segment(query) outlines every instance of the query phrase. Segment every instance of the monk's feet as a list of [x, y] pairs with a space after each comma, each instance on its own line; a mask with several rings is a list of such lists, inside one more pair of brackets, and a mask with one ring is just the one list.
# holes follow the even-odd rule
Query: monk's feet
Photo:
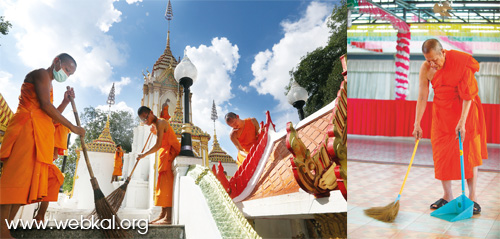
[[159, 225], [171, 225], [172, 223], [172, 221], [164, 218], [161, 219], [156, 221], [156, 222], [150, 224]]
[[149, 224], [155, 224], [156, 222], [161, 220], [164, 219], [165, 215], [163, 215], [159, 214], [161, 215], [157, 218], [149, 222]]

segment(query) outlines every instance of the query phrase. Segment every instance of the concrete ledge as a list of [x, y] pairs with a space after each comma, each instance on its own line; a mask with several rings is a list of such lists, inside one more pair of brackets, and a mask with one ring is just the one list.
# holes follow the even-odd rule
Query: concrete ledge
[[[55, 229], [25, 230], [18, 229], [11, 231], [12, 236], [16, 238], [105, 238], [104, 233], [100, 230], [90, 230], [78, 229], [70, 230], [72, 229], [60, 230]], [[127, 230], [130, 238], [168, 238], [185, 239], [184, 226], [175, 225], [159, 226], [153, 225], [149, 225], [148, 228], [147, 233], [141, 234], [138, 232], [144, 233], [146, 229], [143, 229], [137, 227], [133, 230], [131, 229]]]

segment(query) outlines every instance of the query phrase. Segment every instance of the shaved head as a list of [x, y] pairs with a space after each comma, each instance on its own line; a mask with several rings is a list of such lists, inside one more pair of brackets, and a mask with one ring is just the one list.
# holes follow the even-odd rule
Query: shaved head
[[442, 46], [438, 40], [436, 39], [429, 39], [425, 41], [422, 46], [422, 52], [425, 54], [429, 53], [432, 49], [433, 50], [438, 53], [442, 51]]

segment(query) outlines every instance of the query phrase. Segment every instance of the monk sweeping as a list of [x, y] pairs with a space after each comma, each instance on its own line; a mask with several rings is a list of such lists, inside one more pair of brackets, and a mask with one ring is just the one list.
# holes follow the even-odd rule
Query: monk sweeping
[[53, 121], [61, 123], [75, 133], [84, 137], [85, 129], [74, 125], [61, 114], [70, 101], [68, 97], [74, 97], [73, 89], [67, 90], [61, 104], [57, 109], [52, 103], [53, 99], [52, 90], [52, 80], [63, 82], [76, 71], [76, 62], [70, 55], [63, 53], [55, 57], [50, 67], [33, 71], [27, 74], [21, 89], [18, 108], [8, 125], [0, 152], [0, 158], [4, 163], [2, 176], [0, 178], [0, 202], [1, 206], [0, 231], [1, 238], [11, 238], [11, 234], [7, 227], [6, 220], [13, 220], [20, 206], [41, 201], [49, 196], [51, 180], [49, 180], [50, 170], [53, 169], [54, 133]]
[[122, 160], [124, 152], [120, 144], [118, 144], [117, 146], [116, 144], [116, 149], [114, 157], [114, 170], [112, 174], [112, 176], [111, 183], [115, 181], [118, 181], [118, 176], [121, 176], [122, 174], [122, 170], [123, 162]]
[[181, 146], [173, 129], [166, 119], [156, 117], [152, 111], [147, 106], [141, 106], [138, 110], [138, 115], [145, 124], [153, 126], [152, 130], [157, 136], [156, 144], [146, 152], [138, 155], [137, 160], [141, 159], [152, 153], [159, 152], [158, 177], [155, 192], [154, 205], [162, 207], [162, 210], [159, 217], [149, 223], [156, 224], [172, 224], [172, 208], [173, 182], [174, 178], [172, 168], [172, 163], [176, 156], [179, 154]]
[[458, 133], [460, 133], [463, 144], [464, 167], [469, 191], [469, 197], [474, 203], [474, 214], [481, 213], [481, 208], [476, 199], [476, 187], [478, 168], [482, 163], [482, 159], [488, 159], [486, 144], [486, 130], [483, 109], [478, 93], [478, 88], [474, 73], [479, 70], [479, 64], [471, 55], [453, 50], [444, 50], [438, 40], [430, 39], [423, 42], [422, 51], [426, 60], [421, 67], [419, 77], [420, 84], [416, 110], [416, 116], [413, 134], [416, 139], [420, 139], [423, 134], [420, 123], [425, 110], [429, 92], [429, 82], [431, 82], [434, 92], [432, 114], [431, 139], [435, 171], [435, 178], [441, 180], [444, 193], [443, 197], [430, 205], [430, 209], [437, 209], [454, 199], [451, 186], [451, 180], [461, 180]]
[[260, 128], [258, 123], [255, 118], [248, 118], [243, 120], [239, 118], [239, 116], [232, 112], [228, 112], [225, 117], [226, 122], [229, 126], [233, 128], [230, 134], [231, 140], [238, 150], [237, 162], [238, 166], [241, 166], [252, 146], [257, 143]]
[[[37, 211], [37, 215], [33, 217], [38, 221], [44, 221], [45, 215], [50, 201], [54, 202], [58, 201], [59, 190], [64, 181], [64, 176], [57, 166], [51, 164], [49, 168], [49, 184], [48, 193], [47, 197], [43, 198]], [[54, 144], [53, 161], [57, 159], [60, 155], [64, 155], [66, 149], [67, 151], [67, 141], [70, 130], [66, 127], [59, 123], [54, 124], [55, 129], [54, 140]]]

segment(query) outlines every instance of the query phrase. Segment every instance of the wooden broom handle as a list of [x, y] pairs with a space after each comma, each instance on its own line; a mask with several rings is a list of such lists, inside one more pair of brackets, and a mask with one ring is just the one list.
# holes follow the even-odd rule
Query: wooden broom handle
[[[150, 138], [152, 134], [152, 133], [151, 131], [144, 146], [141, 152], [141, 154], [143, 153], [145, 149], [148, 144]], [[135, 170], [137, 165], [138, 165], [139, 160], [136, 160], [136, 162], [133, 168], [133, 169], [129, 175], [129, 177], [131, 177]]]
[[[94, 178], [95, 178], [90, 162], [88, 157], [86, 145], [83, 137], [80, 136], [82, 151], [83, 149], [84, 156], [87, 166], [91, 179]], [[68, 99], [69, 98], [71, 103], [77, 126], [81, 127], [81, 123], [80, 120], [75, 103], [73, 98], [69, 95]], [[68, 85], [67, 87], [68, 91], [70, 88]]]

